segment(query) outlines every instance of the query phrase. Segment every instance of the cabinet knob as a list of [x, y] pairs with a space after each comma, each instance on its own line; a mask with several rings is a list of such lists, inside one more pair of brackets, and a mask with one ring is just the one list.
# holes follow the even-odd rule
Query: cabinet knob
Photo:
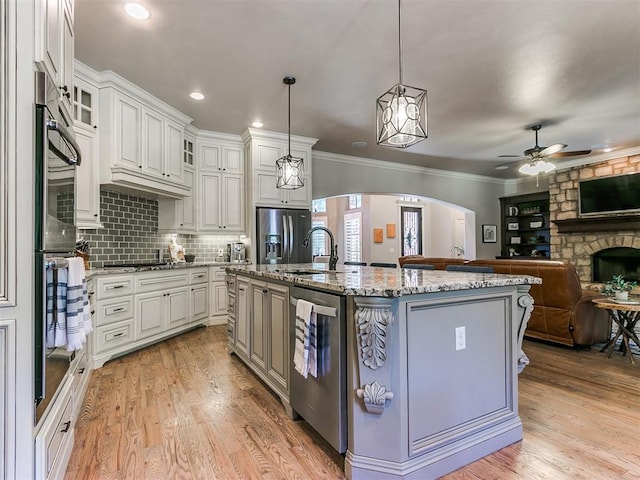
[[71, 424], [71, 421], [68, 421], [63, 424], [64, 426], [62, 430], [59, 432], [64, 433], [68, 432]]
[[142, 169], [142, 165], [139, 165], [139, 168]]
[[97, 125], [94, 125], [93, 128], [96, 129], [97, 129]]

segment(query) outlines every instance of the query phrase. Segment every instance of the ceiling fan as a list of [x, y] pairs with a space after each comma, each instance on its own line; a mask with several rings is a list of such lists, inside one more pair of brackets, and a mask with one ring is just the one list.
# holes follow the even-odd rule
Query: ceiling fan
[[[554, 158], [586, 155], [592, 152], [589, 150], [581, 150], [562, 152], [562, 150], [568, 146], [566, 144], [558, 143], [545, 147], [539, 145], [538, 140], [538, 131], [542, 128], [542, 124], [535, 124], [527, 128], [535, 131], [535, 146], [523, 151], [525, 163], [519, 168], [520, 172], [525, 174], [538, 176], [539, 173], [548, 173], [556, 168], [555, 164], [544, 160], [548, 157]], [[501, 158], [520, 157], [516, 155], [500, 155]], [[506, 167], [510, 164], [506, 164], [498, 167]]]

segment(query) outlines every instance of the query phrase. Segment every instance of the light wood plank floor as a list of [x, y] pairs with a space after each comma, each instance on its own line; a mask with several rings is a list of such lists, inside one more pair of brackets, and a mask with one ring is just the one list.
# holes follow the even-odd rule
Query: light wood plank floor
[[[216, 326], [196, 330], [113, 361], [93, 372], [88, 391], [77, 423], [75, 444], [65, 479], [342, 479], [343, 460], [302, 421], [289, 421], [277, 398], [233, 356], [227, 355], [225, 343], [226, 326]], [[582, 351], [525, 341], [525, 350], [532, 361], [520, 377], [520, 413], [524, 426], [524, 440], [446, 476], [447, 480], [530, 479], [621, 479], [640, 479], [640, 360], [633, 366], [617, 351], [608, 359], [596, 350]]]

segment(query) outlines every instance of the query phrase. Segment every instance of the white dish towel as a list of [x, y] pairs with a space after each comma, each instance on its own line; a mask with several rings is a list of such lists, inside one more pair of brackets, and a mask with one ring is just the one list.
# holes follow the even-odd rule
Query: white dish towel
[[[315, 355], [315, 339], [313, 344], [314, 359], [310, 360], [310, 348], [312, 324], [315, 336], [316, 315], [313, 310], [314, 304], [305, 300], [298, 299], [296, 305], [295, 345], [294, 350], [294, 369], [306, 379], [309, 373], [316, 375], [317, 373]], [[316, 373], [309, 368], [312, 364]]]
[[86, 341], [86, 335], [92, 331], [91, 317], [88, 298], [86, 275], [84, 267], [84, 260], [80, 257], [73, 257], [68, 259], [67, 305], [66, 307], [67, 319], [66, 326], [67, 342], [67, 350], [72, 351], [79, 350]]

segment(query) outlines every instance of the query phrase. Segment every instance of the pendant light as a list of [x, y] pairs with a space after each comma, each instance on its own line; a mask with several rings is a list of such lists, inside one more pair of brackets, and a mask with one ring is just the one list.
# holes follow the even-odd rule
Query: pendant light
[[425, 90], [403, 84], [402, 67], [401, 19], [400, 14], [401, 9], [400, 0], [398, 0], [398, 41], [399, 63], [399, 82], [377, 99], [376, 110], [377, 132], [377, 144], [385, 146], [400, 148], [406, 148], [427, 138], [427, 94]]
[[277, 188], [284, 189], [297, 189], [304, 186], [303, 176], [304, 172], [303, 159], [298, 157], [293, 157], [291, 153], [291, 100], [290, 91], [291, 87], [296, 81], [295, 77], [289, 76], [283, 78], [283, 83], [288, 86], [288, 154], [280, 158], [276, 161], [277, 177]]

